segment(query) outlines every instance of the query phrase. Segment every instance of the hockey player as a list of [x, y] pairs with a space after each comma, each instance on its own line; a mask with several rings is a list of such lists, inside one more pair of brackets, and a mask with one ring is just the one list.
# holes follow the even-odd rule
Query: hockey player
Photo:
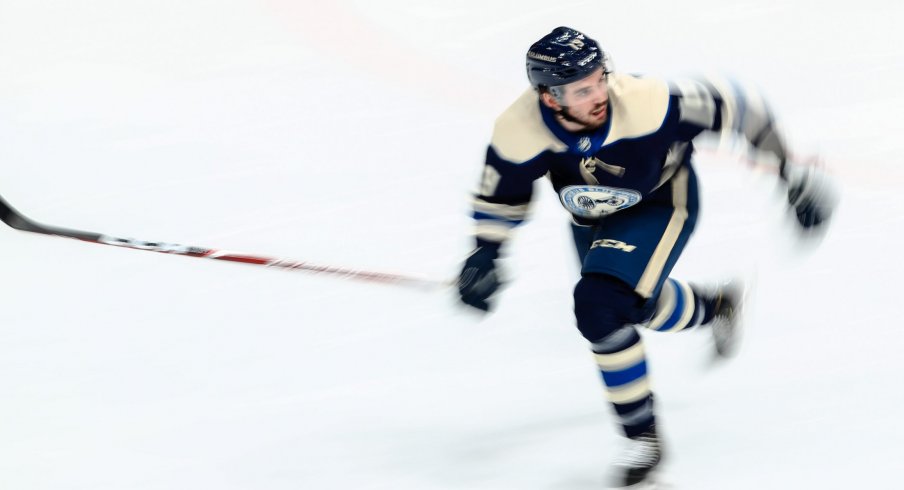
[[741, 299], [740, 287], [699, 288], [669, 275], [695, 227], [698, 210], [698, 188], [692, 161], [693, 139], [704, 131], [733, 131], [746, 139], [757, 151], [773, 155], [788, 186], [789, 201], [802, 228], [817, 227], [829, 217], [833, 204], [820, 193], [818, 181], [805, 172], [791, 177], [785, 145], [762, 98], [731, 83], [692, 81], [672, 83], [611, 72], [606, 54], [594, 40], [571, 28], [558, 27], [531, 46], [526, 57], [527, 74], [532, 87], [498, 117], [487, 153], [482, 180], [474, 202], [476, 248], [465, 261], [459, 280], [459, 294], [464, 304], [488, 312], [491, 298], [500, 284], [494, 269], [502, 244], [526, 217], [534, 180], [546, 176], [573, 218], [573, 236], [582, 268], [573, 296], [577, 328], [590, 344], [602, 375], [607, 395], [629, 443], [626, 453], [615, 466], [617, 485], [628, 486], [644, 481], [663, 458], [643, 347], [636, 325], [659, 331], [675, 332], [702, 325], [712, 330], [717, 354], [725, 356], [732, 354]]

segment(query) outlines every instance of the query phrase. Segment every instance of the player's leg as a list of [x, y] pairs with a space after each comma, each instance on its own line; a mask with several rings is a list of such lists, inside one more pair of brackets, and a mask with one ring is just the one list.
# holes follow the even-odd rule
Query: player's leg
[[[680, 280], [670, 277], [663, 284], [657, 297], [649, 299], [644, 307], [649, 311], [644, 321], [637, 322], [652, 330], [674, 332], [685, 330], [710, 321], [721, 303], [721, 290], [708, 291]], [[603, 225], [612, 228], [605, 224], [598, 226], [584, 226], [571, 224], [573, 240], [579, 261], [582, 265], [588, 253], [594, 246], [594, 237]]]
[[622, 280], [609, 275], [589, 273], [584, 275], [575, 288], [574, 294], [577, 325], [583, 336], [589, 341], [606, 390], [606, 394], [629, 445], [621, 460], [616, 465], [614, 478], [619, 486], [629, 486], [644, 480], [659, 463], [662, 457], [662, 451], [655, 427], [654, 401], [648, 376], [647, 364], [642, 339], [634, 325], [644, 320], [647, 310], [644, 306], [646, 300], [636, 293], [633, 288]]
[[608, 216], [594, 231], [593, 239], [584, 256], [581, 280], [575, 288], [575, 312], [579, 329], [590, 342], [611, 402], [624, 432], [631, 442], [627, 457], [617, 469], [620, 484], [629, 485], [643, 480], [660, 461], [662, 452], [656, 431], [653, 398], [650, 386], [642, 340], [634, 325], [650, 319], [664, 284], [694, 229], [697, 213], [697, 194], [696, 181], [690, 168], [682, 168], [675, 177], [647, 201], [627, 210]]
[[642, 340], [635, 326], [644, 316], [643, 299], [636, 294], [630, 286], [615, 277], [599, 274], [585, 274], [575, 287], [574, 295], [577, 326], [583, 336], [589, 341], [607, 391], [607, 397], [612, 404], [626, 437], [635, 437], [649, 430], [654, 423], [651, 391], [647, 377], [646, 360]]
[[745, 294], [743, 285], [739, 281], [730, 282], [706, 288], [669, 277], [664, 283], [657, 298], [649, 300], [652, 312], [643, 326], [651, 330], [666, 332], [676, 332], [688, 330], [698, 326], [708, 327], [713, 337], [716, 354], [721, 357], [731, 357], [736, 351], [741, 329], [741, 311]]

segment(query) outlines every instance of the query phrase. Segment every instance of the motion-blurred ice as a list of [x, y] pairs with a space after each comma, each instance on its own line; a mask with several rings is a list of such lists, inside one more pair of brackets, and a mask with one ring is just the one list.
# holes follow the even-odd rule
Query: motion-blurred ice
[[[675, 271], [686, 280], [720, 279], [733, 273], [756, 275], [758, 285], [742, 353], [732, 363], [711, 366], [706, 334], [645, 335], [669, 456], [665, 479], [681, 489], [858, 488], [894, 481], [904, 437], [900, 383], [902, 335], [896, 308], [904, 266], [898, 258], [904, 212], [899, 80], [904, 74], [901, 4], [877, 0], [833, 5], [799, 1], [518, 2], [292, 2], [285, 0], [81, 1], [1, 0], [0, 16], [0, 194], [38, 221], [93, 231], [445, 279], [453, 277], [469, 245], [468, 203], [494, 119], [526, 86], [522, 53], [537, 36], [558, 25], [572, 25], [594, 36], [611, 52], [618, 70], [671, 76], [707, 70], [723, 71], [763, 87], [801, 156], [820, 153], [841, 185], [842, 200], [832, 229], [817, 248], [795, 237], [772, 177], [725, 150], [701, 152], [698, 165], [705, 201], [698, 232]], [[532, 222], [519, 231], [506, 264], [510, 281], [496, 314], [482, 320], [457, 308], [453, 295], [90, 245], [0, 228], [3, 255], [0, 303], [0, 488], [13, 490], [106, 489], [596, 489], [619, 442], [589, 351], [573, 326], [570, 295], [577, 268], [568, 242], [567, 217], [544, 187]]]

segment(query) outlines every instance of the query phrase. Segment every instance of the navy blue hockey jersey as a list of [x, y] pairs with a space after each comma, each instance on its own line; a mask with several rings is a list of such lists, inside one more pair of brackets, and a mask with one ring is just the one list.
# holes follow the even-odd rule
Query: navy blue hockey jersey
[[512, 229], [526, 218], [535, 180], [547, 176], [562, 202], [578, 224], [592, 224], [609, 214], [637, 205], [671, 178], [682, 165], [690, 165], [693, 149], [692, 140], [703, 131], [730, 131], [744, 136], [754, 147], [784, 158], [784, 149], [767, 106], [756, 92], [722, 81], [688, 81], [669, 83], [656, 79], [611, 73], [608, 80], [610, 117], [598, 130], [576, 133], [568, 132], [555, 119], [554, 113], [542, 103], [534, 90], [528, 90], [496, 120], [492, 141], [487, 150], [484, 172], [474, 203], [477, 239], [495, 242], [506, 241]]

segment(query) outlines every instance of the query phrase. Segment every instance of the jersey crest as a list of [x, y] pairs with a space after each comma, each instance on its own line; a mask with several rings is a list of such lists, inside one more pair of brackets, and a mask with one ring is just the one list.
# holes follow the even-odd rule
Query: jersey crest
[[597, 219], [632, 206], [641, 201], [641, 194], [635, 190], [612, 187], [595, 185], [591, 186], [566, 186], [560, 190], [560, 199], [563, 206], [574, 215], [584, 218]]

